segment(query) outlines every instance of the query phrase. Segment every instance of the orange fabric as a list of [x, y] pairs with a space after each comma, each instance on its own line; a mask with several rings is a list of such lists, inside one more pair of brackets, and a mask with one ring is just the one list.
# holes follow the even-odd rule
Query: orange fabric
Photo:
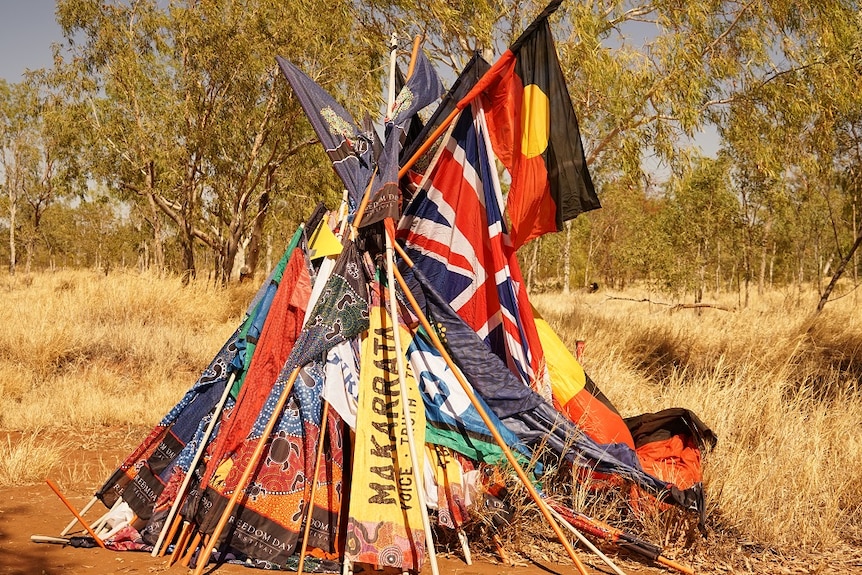
[[674, 484], [681, 489], [686, 489], [702, 481], [702, 467], [700, 450], [692, 438], [676, 435], [665, 440], [650, 442], [641, 446], [636, 451], [645, 471], [663, 480]]
[[620, 416], [615, 413], [585, 389], [581, 389], [564, 405], [560, 409], [567, 417], [573, 421], [591, 438], [600, 444], [623, 443], [634, 449], [634, 443], [631, 433]]
[[572, 354], [546, 321], [534, 310], [535, 325], [544, 354], [550, 379], [555, 407], [580, 427], [588, 436], [600, 444], [623, 443], [634, 449], [634, 441], [628, 428], [620, 415], [599, 399], [590, 391], [596, 387], [588, 379], [581, 365]]
[[303, 251], [297, 248], [291, 256], [265, 322], [243, 386], [240, 391], [236, 405], [229, 419], [223, 422], [213, 449], [211, 462], [207, 469], [206, 481], [210, 480], [217, 467], [232, 453], [242, 445], [268, 397], [301, 331], [306, 306], [311, 293], [311, 283]]

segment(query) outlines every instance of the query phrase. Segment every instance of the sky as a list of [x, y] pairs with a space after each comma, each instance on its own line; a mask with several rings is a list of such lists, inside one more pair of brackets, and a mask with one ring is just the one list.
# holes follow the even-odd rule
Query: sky
[[62, 41], [62, 33], [55, 20], [54, 14], [55, 4], [54, 0], [0, 0], [0, 76], [12, 84], [21, 81], [26, 69], [35, 69], [52, 66], [51, 43]]
[[[24, 72], [29, 69], [33, 70], [52, 65], [51, 44], [62, 41], [62, 33], [54, 17], [55, 0], [0, 0], [0, 76], [12, 84], [22, 80]], [[695, 143], [699, 145], [705, 154], [714, 156], [718, 147], [718, 137], [713, 130], [708, 130], [695, 138]], [[647, 158], [646, 164], [653, 170], [661, 172], [661, 166], [651, 165]]]

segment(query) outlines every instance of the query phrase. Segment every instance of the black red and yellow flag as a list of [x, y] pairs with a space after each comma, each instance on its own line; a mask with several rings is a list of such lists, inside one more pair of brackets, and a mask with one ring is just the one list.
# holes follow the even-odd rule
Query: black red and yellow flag
[[516, 249], [531, 239], [549, 232], [560, 231], [564, 222], [584, 212], [601, 207], [587, 167], [577, 119], [559, 61], [547, 18], [560, 5], [560, 0], [554, 0], [501, 57], [458, 106], [477, 97], [482, 98], [494, 152], [510, 173], [512, 180], [507, 203], [507, 210], [511, 225], [510, 236]]

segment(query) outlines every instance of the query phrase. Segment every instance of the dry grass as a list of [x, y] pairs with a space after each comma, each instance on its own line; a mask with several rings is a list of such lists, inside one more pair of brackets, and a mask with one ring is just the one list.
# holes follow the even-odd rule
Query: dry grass
[[45, 442], [39, 437], [39, 433], [36, 429], [34, 433], [18, 438], [13, 442], [12, 437], [7, 435], [5, 442], [0, 442], [0, 486], [10, 486], [25, 485], [43, 480], [48, 474], [61, 460], [65, 445], [51, 444]]
[[[676, 406], [692, 409], [717, 433], [720, 442], [704, 463], [712, 540], [765, 549], [823, 549], [862, 541], [862, 400], [858, 391], [862, 368], [862, 321], [853, 294], [830, 305], [817, 321], [808, 321], [816, 302], [815, 295], [772, 293], [752, 301], [748, 308], [729, 312], [716, 309], [674, 311], [668, 306], [614, 298], [661, 298], [631, 292], [535, 296], [535, 303], [572, 349], [577, 338], [586, 340], [585, 369], [625, 416]], [[183, 287], [178, 279], [125, 273], [60, 272], [29, 277], [0, 278], [0, 312], [6, 319], [0, 332], [0, 428], [21, 439], [0, 442], [0, 486], [38, 481], [55, 465], [59, 450], [38, 439], [45, 430], [55, 438], [75, 429], [78, 443], [88, 430], [154, 425], [196, 378], [239, 321], [257, 285], [220, 290], [201, 283]], [[625, 524], [655, 542], [672, 547], [685, 543], [702, 548], [713, 543], [691, 538], [692, 526], [671, 511]], [[575, 489], [570, 494], [578, 507], [600, 518], [615, 521], [624, 516], [625, 500], [597, 500], [593, 494]], [[539, 545], [541, 531], [535, 527], [509, 530], [504, 536], [516, 547], [528, 546], [541, 556], [558, 552]], [[111, 465], [99, 464], [92, 468], [64, 471], [103, 480]], [[538, 514], [527, 502], [519, 512], [524, 521], [537, 521]], [[737, 305], [736, 297], [715, 303], [731, 308]]]
[[[692, 409], [716, 432], [720, 442], [705, 462], [705, 483], [711, 515], [709, 525], [712, 530], [766, 548], [822, 549], [862, 540], [862, 404], [859, 377], [862, 372], [862, 314], [852, 296], [831, 303], [817, 320], [809, 319], [816, 304], [815, 294], [788, 297], [776, 292], [751, 302], [748, 308], [730, 312], [713, 309], [672, 311], [670, 307], [615, 298], [643, 299], [646, 295], [598, 293], [535, 298], [538, 307], [572, 348], [576, 339], [586, 339], [585, 369], [625, 416], [676, 406]], [[667, 537], [668, 523], [660, 519], [645, 528], [655, 542]], [[736, 301], [715, 302], [732, 308]]]
[[87, 428], [92, 426], [155, 423], [193, 382], [238, 323], [252, 294], [251, 288], [225, 291], [201, 284], [183, 287], [178, 279], [119, 272], [108, 277], [93, 273], [80, 271], [0, 279], [0, 314], [8, 320], [0, 324], [0, 371], [7, 375], [0, 380], [0, 429], [26, 430]]

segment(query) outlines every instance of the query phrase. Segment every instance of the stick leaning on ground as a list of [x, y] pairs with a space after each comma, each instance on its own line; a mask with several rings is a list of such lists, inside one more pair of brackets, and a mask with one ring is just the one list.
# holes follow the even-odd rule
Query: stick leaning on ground
[[[404, 293], [415, 313], [431, 339], [434, 346], [439, 351], [473, 405], [477, 411], [532, 499], [536, 504], [546, 521], [560, 541], [578, 571], [582, 575], [588, 575], [584, 565], [577, 556], [571, 544], [562, 529], [550, 513], [519, 463], [491, 420], [482, 404], [478, 400], [474, 392], [463, 376], [434, 330], [403, 278], [400, 272], [396, 267], [394, 273]], [[393, 239], [393, 243], [399, 254], [407, 264], [412, 266], [412, 261]]]
[[97, 496], [93, 496], [89, 502], [82, 509], [75, 517], [60, 533], [60, 538], [65, 537], [74, 527], [79, 521], [78, 516], [83, 517], [92, 507], [98, 500]]
[[93, 538], [97, 545], [104, 549], [106, 547], [104, 543], [89, 526], [61, 492], [54, 482], [49, 479], [45, 479], [48, 485], [72, 513], [76, 518], [85, 528], [89, 535]]
[[176, 495], [170, 510], [151, 553], [152, 558], [158, 556], [162, 545], [165, 541], [165, 536], [169, 532], [170, 526], [177, 514], [180, 506], [194, 474], [195, 469], [206, 448], [208, 441], [225, 405], [236, 377], [236, 371], [231, 373], [221, 397], [218, 403], [214, 409], [212, 417], [207, 427], [191, 463], [188, 471]]

